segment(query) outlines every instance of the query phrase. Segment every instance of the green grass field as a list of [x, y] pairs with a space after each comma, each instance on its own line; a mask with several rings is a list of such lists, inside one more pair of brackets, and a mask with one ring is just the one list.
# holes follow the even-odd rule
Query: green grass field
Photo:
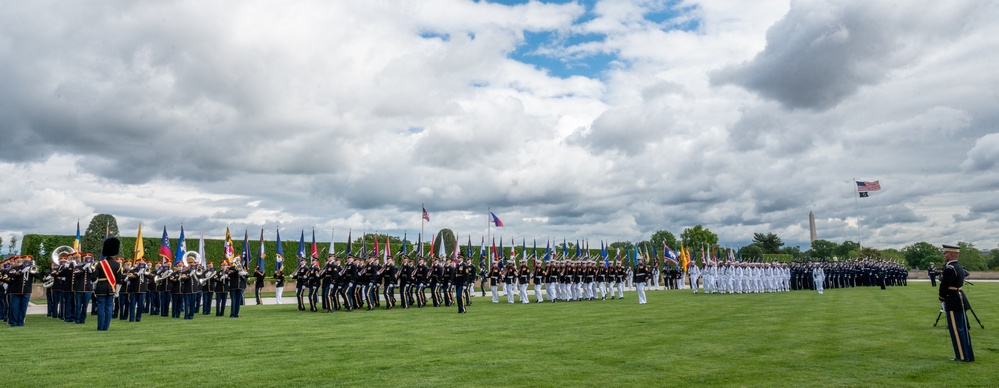
[[184, 386], [603, 386], [994, 386], [999, 379], [997, 359], [999, 318], [994, 309], [999, 283], [981, 283], [969, 288], [969, 297], [987, 330], [981, 330], [973, 320], [972, 333], [977, 362], [966, 364], [947, 361], [953, 354], [944, 319], [937, 328], [932, 325], [939, 309], [934, 290], [926, 283], [912, 283], [907, 287], [828, 290], [824, 295], [804, 291], [776, 294], [730, 295], [692, 295], [687, 291], [650, 291], [647, 305], [639, 306], [633, 291], [624, 300], [521, 305], [493, 304], [486, 298], [474, 298], [468, 314], [458, 315], [455, 307], [327, 314], [298, 312], [294, 305], [245, 306], [239, 319], [199, 315], [192, 321], [147, 316], [140, 324], [114, 320], [109, 332], [97, 333], [95, 316], [84, 327], [29, 314], [24, 328], [0, 327], [4, 386]]

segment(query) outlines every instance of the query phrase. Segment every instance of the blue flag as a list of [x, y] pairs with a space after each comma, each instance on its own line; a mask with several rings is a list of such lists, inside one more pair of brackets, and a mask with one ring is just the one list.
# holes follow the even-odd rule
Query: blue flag
[[306, 259], [306, 247], [304, 237], [304, 228], [301, 233], [299, 245], [297, 255], [300, 260], [299, 261], [300, 263], [301, 259]]
[[277, 231], [277, 238], [276, 245], [277, 243], [276, 252], [276, 256], [275, 258], [277, 267], [283, 267], [284, 256], [283, 249], [281, 241], [279, 228]]
[[181, 226], [180, 235], [176, 252], [174, 260], [175, 263], [183, 261], [183, 257], [186, 252], [186, 247], [185, 236], [183, 226]]
[[408, 241], [406, 236], [406, 232], [404, 232], [404, 237], [402, 245], [402, 254], [405, 255], [407, 254], [407, 247]]

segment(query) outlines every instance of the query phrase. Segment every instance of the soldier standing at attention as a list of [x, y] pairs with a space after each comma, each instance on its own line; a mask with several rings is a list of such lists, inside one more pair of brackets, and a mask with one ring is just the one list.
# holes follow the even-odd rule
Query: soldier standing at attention
[[637, 291], [639, 303], [641, 305], [646, 304], [645, 286], [649, 275], [649, 271], [645, 264], [643, 260], [639, 260], [638, 264], [634, 270], [634, 281]]
[[458, 306], [458, 313], [461, 314], [467, 313], [466, 308], [466, 300], [465, 289], [466, 283], [471, 277], [473, 269], [470, 262], [467, 265], [459, 260], [463, 259], [463, 254], [459, 252], [454, 269], [455, 301]]
[[951, 245], [943, 245], [944, 255], [946, 263], [943, 271], [939, 289], [939, 299], [942, 303], [947, 316], [948, 329], [956, 356], [951, 361], [974, 362], [974, 357], [966, 313], [970, 306], [962, 289], [967, 273], [958, 262], [960, 247]]
[[937, 270], [934, 263], [930, 263], [928, 270], [928, 276], [931, 281], [931, 285], [932, 287], [936, 287], [937, 285], [936, 278], [938, 274]]

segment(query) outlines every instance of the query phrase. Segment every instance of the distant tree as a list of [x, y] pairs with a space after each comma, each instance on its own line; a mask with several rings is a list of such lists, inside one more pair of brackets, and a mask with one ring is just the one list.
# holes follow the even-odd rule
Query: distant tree
[[930, 263], [934, 263], [939, 265], [943, 265], [942, 256], [942, 250], [936, 246], [926, 242], [920, 242], [905, 247], [901, 250], [910, 268], [928, 268]]
[[887, 248], [889, 249], [884, 249], [880, 250], [881, 259], [891, 261], [907, 264], [904, 254], [900, 250], [892, 248]]
[[999, 269], [999, 249], [993, 248], [988, 257], [988, 264], [990, 269], [994, 270]]
[[881, 259], [881, 253], [878, 249], [866, 247], [859, 250], [855, 256], [848, 256], [851, 257], [855, 257], [863, 259], [870, 259], [874, 260]]
[[961, 250], [959, 257], [959, 261], [963, 267], [970, 271], [982, 271], [988, 269], [988, 264], [986, 259], [980, 250], [975, 247], [973, 243], [963, 242], [959, 242], [958, 245], [960, 246]]
[[612, 257], [616, 255], [616, 250], [620, 248], [623, 257], [629, 250], [634, 248], [634, 243], [627, 241], [619, 241], [617, 242], [613, 242], [608, 245], [609, 255]]
[[13, 255], [17, 254], [17, 251], [15, 251], [16, 244], [18, 240], [17, 239], [16, 235], [11, 234], [10, 238], [8, 251], [8, 255]]
[[434, 243], [435, 250], [439, 252], [442, 241], [443, 241], [446, 253], [450, 254], [453, 252], [456, 241], [454, 232], [450, 229], [446, 228], [440, 230], [438, 234], [435, 236]]
[[774, 254], [781, 253], [780, 249], [784, 244], [777, 234], [771, 232], [766, 234], [760, 233], [754, 233], [753, 241], [767, 254]]
[[803, 252], [801, 251], [800, 247], [796, 246], [792, 247], [791, 246], [787, 246], [782, 249], [780, 253], [785, 254], [791, 255], [794, 259], [799, 259], [803, 256]]
[[650, 238], [652, 244], [657, 247], [662, 247], [664, 244], [675, 250], [679, 245], [675, 235], [667, 230], [659, 230], [653, 234]]
[[685, 228], [681, 234], [681, 240], [684, 245], [693, 249], [699, 249], [702, 247], [713, 247], [717, 245], [718, 239], [718, 235], [700, 225], [696, 225], [694, 228]]
[[0, 238], [0, 249], [2, 249], [3, 242], [3, 238], [1, 236]]
[[811, 249], [805, 254], [811, 259], [832, 259], [836, 254], [839, 244], [827, 240], [819, 239], [811, 243]]
[[840, 244], [834, 254], [840, 258], [854, 258], [859, 254], [861, 247], [859, 243], [847, 240]]
[[762, 260], [764, 252], [763, 248], [759, 244], [754, 242], [754, 243], [748, 245], [740, 248], [739, 253], [741, 256], [743, 261], [758, 261]]
[[117, 237], [119, 233], [117, 222], [114, 216], [107, 214], [97, 214], [91, 221], [87, 228], [84, 236], [82, 236], [82, 250], [87, 253], [93, 253], [95, 257], [99, 257], [106, 233], [111, 237]]

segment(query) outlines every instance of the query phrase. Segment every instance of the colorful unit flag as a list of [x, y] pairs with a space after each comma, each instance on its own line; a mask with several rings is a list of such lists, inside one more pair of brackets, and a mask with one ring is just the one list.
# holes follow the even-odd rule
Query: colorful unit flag
[[166, 227], [164, 226], [161, 242], [161, 245], [159, 249], [159, 254], [161, 258], [161, 263], [165, 264], [171, 260], [172, 260], [172, 249], [171, 249]]

